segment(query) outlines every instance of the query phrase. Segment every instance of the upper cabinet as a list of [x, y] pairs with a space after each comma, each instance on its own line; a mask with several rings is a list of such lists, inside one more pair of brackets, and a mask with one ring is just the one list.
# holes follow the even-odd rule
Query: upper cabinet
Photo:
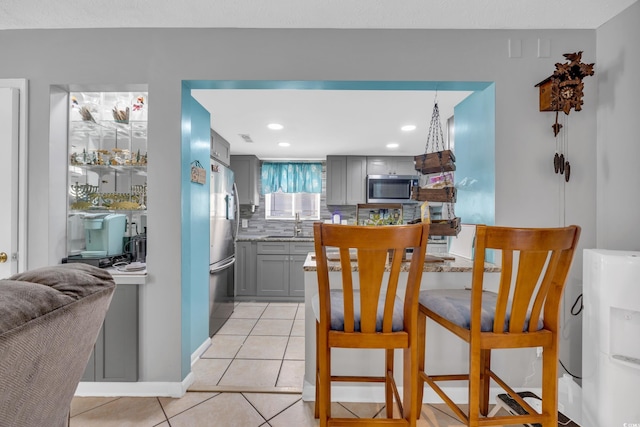
[[226, 166], [230, 166], [230, 143], [215, 131], [211, 128], [211, 149], [210, 153], [211, 157], [217, 160]]
[[367, 157], [367, 175], [416, 175], [417, 173], [415, 169], [414, 161], [414, 157], [398, 156], [383, 156], [379, 157]]
[[68, 136], [68, 234], [67, 251], [69, 256], [91, 257], [119, 255], [128, 251], [122, 237], [145, 233], [147, 194], [147, 93], [113, 92], [75, 92], [70, 94], [70, 102]]
[[235, 183], [236, 183], [240, 205], [246, 205], [259, 206], [259, 190], [260, 168], [260, 161], [255, 155], [234, 155], [230, 157], [230, 167], [234, 172]]
[[366, 179], [367, 171], [366, 158], [358, 156], [347, 156], [346, 163], [347, 168], [346, 185], [346, 204], [353, 205], [360, 203], [364, 203], [366, 200]]
[[366, 181], [367, 175], [417, 175], [414, 164], [414, 158], [409, 156], [384, 156], [376, 157], [354, 156], [327, 156], [326, 165], [326, 205], [355, 205], [367, 202], [366, 193]]
[[326, 205], [353, 205], [366, 202], [366, 194], [365, 190], [367, 170], [367, 164], [366, 157], [362, 156], [327, 156], [326, 167]]
[[326, 165], [326, 205], [341, 205], [346, 204], [346, 156], [327, 156]]

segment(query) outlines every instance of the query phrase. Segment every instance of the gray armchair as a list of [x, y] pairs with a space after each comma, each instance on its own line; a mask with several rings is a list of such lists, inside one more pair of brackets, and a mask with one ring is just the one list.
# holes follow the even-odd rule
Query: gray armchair
[[84, 264], [75, 263], [41, 268], [21, 273], [0, 281], [0, 426], [25, 427], [61, 427], [67, 425], [70, 404], [81, 377], [85, 369], [115, 289], [115, 284], [109, 272]]

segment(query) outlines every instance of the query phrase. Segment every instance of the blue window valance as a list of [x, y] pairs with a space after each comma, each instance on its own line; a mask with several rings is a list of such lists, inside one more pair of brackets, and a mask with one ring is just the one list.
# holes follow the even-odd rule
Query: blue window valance
[[261, 176], [262, 194], [274, 193], [280, 190], [285, 193], [321, 193], [322, 189], [322, 163], [295, 162], [263, 162], [262, 167]]

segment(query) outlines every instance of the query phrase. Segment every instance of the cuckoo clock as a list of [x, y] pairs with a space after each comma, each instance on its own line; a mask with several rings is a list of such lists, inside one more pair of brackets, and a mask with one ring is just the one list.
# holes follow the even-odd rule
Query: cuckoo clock
[[[536, 85], [539, 89], [539, 111], [550, 111], [555, 112], [555, 122], [552, 126], [553, 132], [556, 139], [556, 152], [554, 158], [554, 169], [556, 173], [565, 174], [565, 180], [569, 182], [570, 170], [570, 165], [564, 153], [569, 150], [565, 131], [565, 136], [558, 140], [559, 131], [567, 124], [567, 117], [571, 110], [581, 111], [583, 103], [583, 78], [594, 74], [594, 64], [585, 64], [581, 62], [582, 52], [563, 54], [567, 61], [566, 63], [556, 63], [554, 73]], [[563, 125], [559, 120], [559, 111], [564, 112]]]

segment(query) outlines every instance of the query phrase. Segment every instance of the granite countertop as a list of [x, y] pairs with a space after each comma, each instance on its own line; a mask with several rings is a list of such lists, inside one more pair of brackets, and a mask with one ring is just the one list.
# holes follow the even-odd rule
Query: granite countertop
[[[423, 272], [472, 272], [473, 268], [473, 260], [448, 254], [435, 253], [433, 254], [427, 254], [434, 257], [445, 256], [452, 259], [447, 259], [441, 262], [425, 262]], [[304, 271], [316, 271], [315, 253], [312, 252], [308, 254], [303, 267]], [[485, 263], [485, 272], [500, 272], [501, 268], [495, 264], [489, 263]], [[339, 261], [328, 261], [329, 271], [342, 271]], [[401, 271], [409, 271], [409, 262], [403, 262]], [[352, 261], [352, 271], [357, 271], [357, 263]]]
[[313, 236], [305, 236], [305, 235], [294, 237], [295, 236], [279, 235], [256, 235], [244, 234], [246, 235], [239, 234], [236, 239], [236, 241], [241, 242], [258, 242], [262, 241], [271, 242], [313, 242], [314, 240]]
[[[314, 240], [313, 235], [303, 235], [295, 237], [291, 236], [283, 235], [275, 235], [253, 234], [240, 234], [236, 237], [236, 241], [241, 242], [253, 242], [266, 241], [279, 242], [283, 241], [288, 242], [294, 241], [305, 242], [313, 242]], [[445, 250], [437, 250], [437, 252], [445, 252], [447, 243], [444, 241], [429, 241], [429, 245], [432, 247], [441, 247]]]

